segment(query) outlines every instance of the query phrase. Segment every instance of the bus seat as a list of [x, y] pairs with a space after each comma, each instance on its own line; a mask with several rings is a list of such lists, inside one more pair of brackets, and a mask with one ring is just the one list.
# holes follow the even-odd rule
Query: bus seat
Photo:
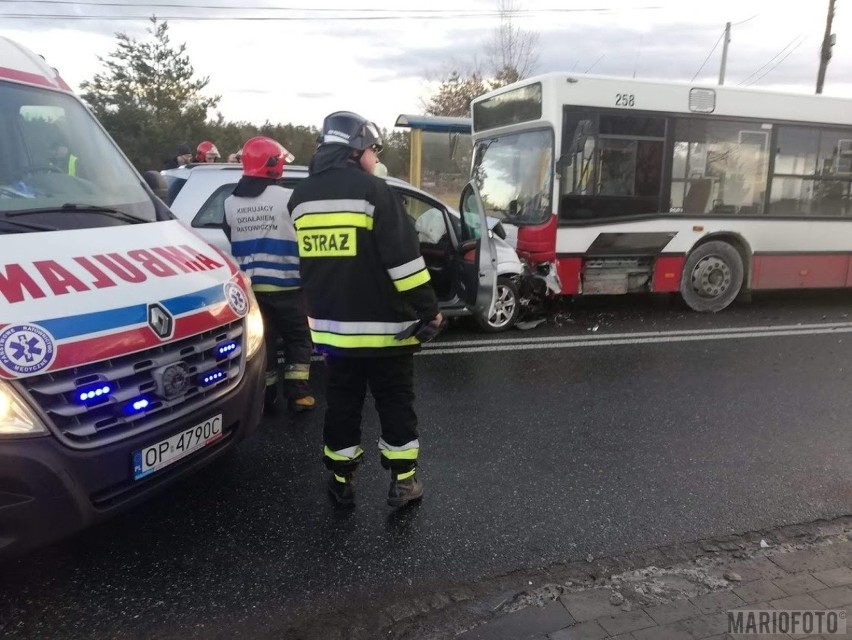
[[703, 213], [707, 211], [707, 207], [710, 197], [712, 186], [712, 180], [705, 178], [688, 179], [688, 188], [684, 200], [683, 209], [685, 213]]

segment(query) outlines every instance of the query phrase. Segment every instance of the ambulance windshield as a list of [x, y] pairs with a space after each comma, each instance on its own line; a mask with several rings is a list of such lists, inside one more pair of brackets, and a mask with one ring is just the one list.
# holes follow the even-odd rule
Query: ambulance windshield
[[59, 92], [0, 81], [0, 220], [8, 223], [0, 226], [0, 234], [29, 225], [32, 230], [43, 227], [63, 228], [63, 216], [77, 215], [74, 226], [79, 226], [79, 214], [97, 208], [115, 210], [119, 215], [89, 215], [84, 226], [101, 226], [156, 220], [155, 207], [139, 177], [82, 103], [72, 96]]

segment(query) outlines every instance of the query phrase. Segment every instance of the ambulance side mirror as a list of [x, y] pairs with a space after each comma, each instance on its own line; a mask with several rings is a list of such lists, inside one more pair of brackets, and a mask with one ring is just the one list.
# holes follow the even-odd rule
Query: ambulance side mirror
[[151, 170], [144, 172], [143, 177], [144, 180], [154, 193], [158, 197], [165, 203], [168, 199], [168, 186], [164, 177], [158, 171]]

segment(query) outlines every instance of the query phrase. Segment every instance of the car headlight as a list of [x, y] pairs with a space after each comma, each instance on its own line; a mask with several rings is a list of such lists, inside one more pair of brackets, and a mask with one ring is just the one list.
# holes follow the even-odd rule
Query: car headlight
[[0, 438], [10, 436], [23, 436], [40, 435], [47, 432], [46, 428], [42, 422], [30, 409], [8, 382], [0, 381]]
[[264, 327], [263, 318], [256, 298], [251, 288], [250, 280], [244, 274], [240, 273], [243, 282], [246, 286], [247, 295], [249, 302], [249, 310], [245, 317], [246, 318], [245, 331], [246, 357], [247, 360], [252, 358], [264, 344]]

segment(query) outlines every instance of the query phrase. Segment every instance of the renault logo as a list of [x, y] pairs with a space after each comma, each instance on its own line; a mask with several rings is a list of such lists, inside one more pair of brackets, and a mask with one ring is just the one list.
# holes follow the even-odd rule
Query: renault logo
[[159, 303], [148, 304], [148, 310], [147, 319], [148, 325], [157, 336], [163, 340], [170, 338], [173, 334], [174, 330], [174, 320], [170, 313]]

